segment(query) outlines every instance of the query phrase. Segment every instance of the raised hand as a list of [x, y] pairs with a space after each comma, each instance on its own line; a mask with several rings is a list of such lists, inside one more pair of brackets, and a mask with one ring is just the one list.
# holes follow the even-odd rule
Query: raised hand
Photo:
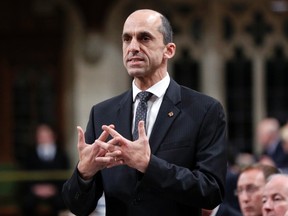
[[[143, 173], [145, 172], [149, 162], [151, 154], [151, 150], [149, 144], [148, 138], [145, 132], [144, 121], [140, 121], [138, 126], [139, 136], [138, 140], [134, 141], [130, 141], [119, 134], [114, 128], [105, 125], [101, 127], [105, 132], [110, 134], [113, 138], [108, 143], [103, 142], [99, 143], [103, 149], [107, 150], [106, 157], [113, 157], [115, 162], [110, 166], [113, 166], [121, 164], [125, 164], [133, 168], [134, 168]], [[102, 162], [104, 158], [96, 158], [96, 161]]]
[[[85, 180], [91, 179], [98, 171], [108, 166], [113, 162], [114, 158], [110, 157], [106, 157], [105, 154], [108, 152], [100, 146], [104, 144], [98, 144], [104, 142], [105, 143], [106, 139], [108, 138], [109, 134], [107, 131], [103, 131], [102, 133], [96, 141], [92, 144], [86, 144], [85, 139], [84, 132], [82, 128], [78, 126], [77, 128], [78, 132], [78, 143], [77, 148], [78, 146], [79, 162], [77, 166], [77, 167], [81, 177]], [[110, 124], [109, 128], [114, 128], [114, 126]], [[100, 157], [103, 160], [95, 160]]]

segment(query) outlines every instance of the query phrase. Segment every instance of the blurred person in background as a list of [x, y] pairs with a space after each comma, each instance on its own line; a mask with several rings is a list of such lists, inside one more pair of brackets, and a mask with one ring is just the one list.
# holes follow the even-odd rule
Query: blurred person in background
[[275, 174], [268, 178], [268, 180], [265, 186], [264, 185], [262, 200], [263, 206], [262, 210], [263, 214], [263, 216], [283, 216], [287, 215], [288, 207], [288, 175], [286, 174]]
[[237, 188], [236, 192], [238, 197], [239, 202], [241, 211], [244, 216], [262, 216], [262, 199], [263, 189], [267, 179], [271, 174], [279, 173], [279, 170], [275, 167], [263, 164], [256, 163], [251, 165], [244, 168], [240, 173], [237, 184]]
[[262, 154], [260, 158], [260, 161], [262, 156], [266, 161], [266, 163], [270, 159], [274, 162], [276, 167], [285, 169], [288, 165], [288, 154], [286, 154], [283, 148], [282, 140], [280, 134], [280, 125], [278, 120], [274, 118], [266, 118], [264, 119], [258, 123], [257, 130], [257, 141], [259, 145], [260, 145], [262, 150]]
[[[288, 123], [287, 123], [283, 125], [280, 131], [281, 136], [282, 140], [282, 143], [283, 149], [288, 158]], [[288, 174], [288, 167], [282, 167], [282, 171], [287, 174]]]
[[[28, 171], [44, 171], [67, 170], [69, 167], [69, 163], [68, 158], [65, 152], [60, 149], [56, 142], [56, 135], [52, 128], [46, 124], [42, 124], [37, 126], [36, 130], [35, 139], [36, 143], [28, 153], [26, 161], [24, 168]], [[40, 211], [40, 206], [45, 207], [47, 215], [51, 216], [58, 215], [59, 211], [65, 209], [65, 206], [61, 196], [61, 189], [63, 184], [65, 180], [39, 180], [30, 181], [25, 183], [24, 188], [23, 211], [23, 215], [27, 216], [40, 215], [44, 215]]]
[[241, 212], [239, 204], [238, 198], [235, 194], [235, 190], [237, 189], [237, 183], [239, 175], [242, 169], [255, 163], [256, 159], [254, 155], [250, 153], [244, 152], [235, 152], [235, 154], [231, 155], [230, 158], [231, 163], [229, 165], [227, 170], [226, 181], [226, 187], [224, 201], [222, 205], [226, 205], [228, 209], [230, 206], [238, 212]]
[[283, 125], [280, 131], [281, 136], [283, 144], [283, 149], [286, 154], [288, 154], [288, 123], [284, 124], [286, 125]]

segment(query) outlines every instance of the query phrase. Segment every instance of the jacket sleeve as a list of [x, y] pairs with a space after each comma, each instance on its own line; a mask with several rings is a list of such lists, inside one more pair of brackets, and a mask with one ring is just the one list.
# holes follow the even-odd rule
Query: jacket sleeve
[[[102, 185], [101, 181], [98, 181], [100, 174], [95, 175], [93, 180], [88, 185], [82, 182], [81, 181], [76, 167], [70, 179], [67, 180], [64, 184], [62, 188], [62, 196], [65, 204], [72, 213], [78, 216], [84, 216], [88, 215], [95, 210], [95, 209], [97, 205], [98, 201], [102, 195]], [[96, 190], [96, 184], [99, 189]]]

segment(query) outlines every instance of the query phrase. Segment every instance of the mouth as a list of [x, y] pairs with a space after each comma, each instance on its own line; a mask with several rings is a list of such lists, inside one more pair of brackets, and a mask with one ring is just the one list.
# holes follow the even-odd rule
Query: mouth
[[128, 58], [127, 62], [136, 62], [145, 61], [141, 58], [137, 57], [131, 57], [133, 58]]
[[144, 59], [139, 57], [130, 57], [132, 58], [128, 58], [127, 61], [127, 66], [131, 67], [132, 68], [138, 68], [143, 66]]
[[250, 206], [248, 206], [244, 208], [245, 213], [246, 212], [250, 212], [253, 211], [254, 208]]

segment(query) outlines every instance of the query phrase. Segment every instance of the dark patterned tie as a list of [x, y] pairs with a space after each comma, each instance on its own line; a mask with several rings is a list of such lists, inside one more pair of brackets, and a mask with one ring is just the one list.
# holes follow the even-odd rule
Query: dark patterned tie
[[153, 94], [149, 92], [144, 91], [137, 93], [137, 96], [140, 100], [136, 110], [135, 120], [134, 127], [133, 136], [133, 140], [139, 139], [138, 138], [138, 124], [140, 120], [144, 120], [145, 126], [146, 129], [146, 124], [147, 106], [147, 102]]

